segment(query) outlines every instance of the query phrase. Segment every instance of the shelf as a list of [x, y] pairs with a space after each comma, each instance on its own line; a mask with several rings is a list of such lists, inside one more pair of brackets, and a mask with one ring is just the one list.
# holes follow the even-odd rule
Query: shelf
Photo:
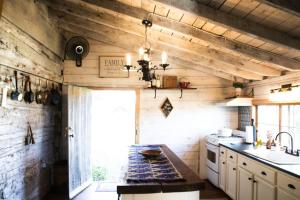
[[154, 90], [154, 100], [156, 97], [156, 91], [159, 90], [180, 90], [180, 98], [179, 96], [180, 100], [183, 96], [183, 90], [195, 90], [198, 88], [145, 88], [143, 89], [150, 90]]

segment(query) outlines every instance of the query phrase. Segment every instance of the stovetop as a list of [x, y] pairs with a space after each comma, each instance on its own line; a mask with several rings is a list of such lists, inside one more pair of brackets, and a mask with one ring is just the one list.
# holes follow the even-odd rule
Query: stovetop
[[218, 146], [220, 142], [221, 143], [242, 143], [244, 138], [243, 137], [238, 135], [224, 136], [217, 134], [211, 134], [205, 137], [205, 138], [207, 142]]

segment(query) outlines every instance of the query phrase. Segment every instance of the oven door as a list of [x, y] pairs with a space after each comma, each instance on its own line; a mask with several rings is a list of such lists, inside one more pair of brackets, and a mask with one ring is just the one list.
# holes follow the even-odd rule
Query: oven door
[[211, 169], [218, 173], [219, 169], [219, 147], [211, 144], [207, 143], [207, 166]]

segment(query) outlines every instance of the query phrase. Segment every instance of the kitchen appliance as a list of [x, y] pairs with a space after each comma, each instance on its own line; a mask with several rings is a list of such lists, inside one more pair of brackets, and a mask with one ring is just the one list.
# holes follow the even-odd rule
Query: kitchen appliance
[[246, 129], [245, 142], [246, 143], [252, 144], [254, 141], [253, 135], [253, 131], [254, 127], [252, 126], [246, 126]]
[[220, 150], [219, 144], [222, 143], [241, 143], [244, 141], [244, 137], [240, 136], [246, 132], [240, 132], [242, 131], [237, 132], [240, 134], [236, 134], [234, 133], [238, 131], [233, 131], [233, 134], [230, 136], [225, 136], [218, 134], [211, 134], [205, 137], [207, 150], [206, 149], [207, 159], [207, 168], [208, 180], [213, 184], [218, 187], [219, 187], [219, 148]]
[[71, 59], [76, 60], [76, 65], [77, 67], [81, 67], [82, 65], [82, 59], [88, 55], [90, 47], [89, 46], [89, 42], [84, 38], [80, 36], [76, 36], [71, 38], [67, 41], [67, 43], [65, 49], [65, 54]]
[[253, 98], [247, 97], [236, 97], [232, 98], [229, 98], [222, 101], [218, 103], [217, 104], [217, 105], [222, 106], [230, 106], [228, 107], [235, 106], [252, 106], [252, 102]]
[[229, 137], [232, 135], [232, 131], [234, 130], [227, 128], [223, 128], [223, 129], [219, 131], [220, 136]]

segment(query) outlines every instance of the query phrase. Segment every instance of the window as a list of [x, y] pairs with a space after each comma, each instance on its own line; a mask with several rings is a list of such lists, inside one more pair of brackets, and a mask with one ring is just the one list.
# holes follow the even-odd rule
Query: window
[[[267, 135], [271, 133], [274, 139], [276, 134], [281, 131], [285, 131], [290, 133], [293, 136], [295, 149], [300, 149], [300, 105], [259, 105], [256, 110], [257, 118], [257, 130], [258, 138], [262, 139], [265, 143], [267, 140]], [[290, 146], [290, 137], [285, 134], [281, 134], [280, 139], [281, 145]]]
[[[286, 105], [282, 106], [282, 114], [281, 127], [281, 131], [286, 131], [290, 133], [293, 136], [294, 142], [295, 147], [300, 149], [300, 105]], [[287, 137], [283, 137], [281, 138], [282, 140], [281, 141], [283, 145], [287, 145], [290, 143], [290, 139]]]
[[267, 135], [271, 133], [274, 138], [279, 131], [279, 106], [274, 106], [264, 105], [262, 106], [258, 106], [257, 115], [258, 113], [258, 124], [257, 122], [258, 138], [259, 138], [266, 142], [267, 140]]

